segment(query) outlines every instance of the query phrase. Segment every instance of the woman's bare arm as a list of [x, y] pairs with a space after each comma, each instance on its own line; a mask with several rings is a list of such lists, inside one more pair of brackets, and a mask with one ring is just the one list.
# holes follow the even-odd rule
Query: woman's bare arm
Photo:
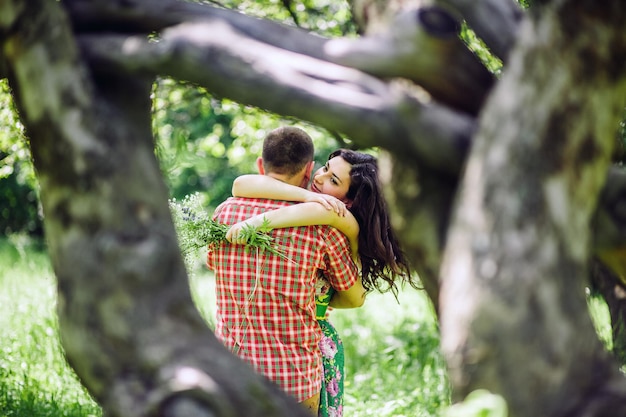
[[226, 238], [233, 243], [246, 243], [239, 236], [241, 235], [240, 231], [246, 226], [259, 227], [263, 225], [265, 220], [270, 229], [300, 226], [319, 225], [328, 225], [336, 228], [344, 234], [349, 239], [353, 257], [354, 259], [358, 259], [358, 240], [359, 226], [353, 215], [348, 211], [345, 216], [341, 216], [334, 212], [326, 209], [316, 202], [308, 202], [284, 207], [266, 212], [252, 217], [244, 221], [235, 224], [227, 231]]
[[279, 200], [305, 202], [308, 194], [313, 193], [303, 188], [289, 184], [266, 175], [254, 174], [246, 174], [238, 177], [234, 180], [232, 188], [232, 194], [236, 197], [263, 198]]
[[347, 290], [343, 291], [336, 291], [333, 295], [329, 303], [329, 306], [335, 308], [354, 308], [361, 307], [364, 303], [366, 295], [366, 291], [362, 284], [360, 275], [354, 285]]
[[238, 177], [234, 180], [232, 188], [232, 195], [236, 197], [257, 198], [263, 198], [275, 200], [293, 201], [300, 202], [315, 202], [320, 204], [325, 208], [344, 216], [347, 211], [345, 204], [335, 197], [325, 194], [316, 193], [300, 187], [283, 182], [267, 175], [253, 174], [246, 174]]

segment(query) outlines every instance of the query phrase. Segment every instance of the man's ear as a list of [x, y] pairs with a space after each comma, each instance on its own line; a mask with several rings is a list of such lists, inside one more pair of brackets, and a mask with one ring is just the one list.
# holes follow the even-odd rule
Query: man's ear
[[314, 161], [311, 161], [305, 166], [305, 170], [303, 179], [301, 184], [301, 188], [308, 188], [308, 185], [311, 179], [315, 163]]
[[264, 170], [262, 157], [258, 157], [256, 161], [257, 169], [260, 175], [265, 175], [265, 170]]

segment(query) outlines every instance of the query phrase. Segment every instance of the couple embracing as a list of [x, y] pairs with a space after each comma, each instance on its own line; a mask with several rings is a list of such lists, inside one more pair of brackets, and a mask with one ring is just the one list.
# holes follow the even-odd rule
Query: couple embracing
[[[233, 195], [216, 209], [213, 219], [232, 226], [226, 235], [230, 243], [208, 246], [207, 266], [215, 271], [217, 299], [216, 335], [230, 350], [295, 398], [316, 416], [342, 416], [343, 384], [343, 348], [336, 331], [327, 319], [326, 307], [349, 308], [361, 306], [369, 289], [395, 289], [398, 278], [413, 284], [404, 256], [392, 231], [378, 176], [377, 161], [373, 156], [345, 149], [333, 152], [324, 166], [313, 174], [313, 142], [307, 133], [296, 127], [281, 127], [270, 132], [264, 140], [262, 155], [256, 163], [261, 175], [243, 175], [233, 183]], [[239, 233], [245, 226], [269, 226], [277, 254], [246, 246]]]

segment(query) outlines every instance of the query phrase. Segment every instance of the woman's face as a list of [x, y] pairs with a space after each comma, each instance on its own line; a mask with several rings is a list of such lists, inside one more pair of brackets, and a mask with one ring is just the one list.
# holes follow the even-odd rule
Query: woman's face
[[351, 165], [340, 156], [336, 156], [326, 162], [326, 164], [315, 172], [313, 176], [313, 180], [311, 184], [311, 190], [315, 192], [331, 195], [347, 203], [346, 196], [351, 183], [350, 175]]

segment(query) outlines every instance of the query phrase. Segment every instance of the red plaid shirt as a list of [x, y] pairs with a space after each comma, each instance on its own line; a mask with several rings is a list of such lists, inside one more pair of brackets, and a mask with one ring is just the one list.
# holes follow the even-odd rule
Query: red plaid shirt
[[[217, 296], [216, 335], [233, 353], [252, 364], [257, 371], [276, 383], [300, 402], [319, 393], [321, 388], [322, 369], [321, 356], [318, 345], [322, 334], [315, 318], [315, 283], [321, 270], [333, 287], [340, 291], [349, 289], [357, 280], [358, 271], [351, 258], [349, 244], [346, 237], [334, 228], [327, 226], [309, 226], [273, 230], [274, 246], [285, 256], [280, 256], [252, 247], [225, 243], [208, 247], [207, 266], [215, 271]], [[288, 202], [260, 199], [230, 198], [217, 208], [213, 218], [221, 223], [232, 224], [260, 213], [292, 204]]]

